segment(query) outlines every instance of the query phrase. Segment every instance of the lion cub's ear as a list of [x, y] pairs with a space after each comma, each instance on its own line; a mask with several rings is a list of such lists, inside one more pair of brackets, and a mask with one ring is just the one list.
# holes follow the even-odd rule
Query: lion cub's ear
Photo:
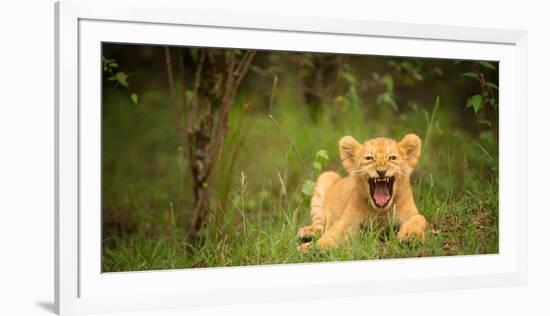
[[417, 135], [413, 134], [408, 134], [400, 141], [398, 145], [402, 156], [408, 162], [411, 167], [415, 167], [421, 152], [421, 139]]
[[352, 136], [346, 136], [339, 140], [339, 148], [340, 156], [342, 163], [344, 167], [348, 172], [354, 167], [358, 150], [361, 146]]

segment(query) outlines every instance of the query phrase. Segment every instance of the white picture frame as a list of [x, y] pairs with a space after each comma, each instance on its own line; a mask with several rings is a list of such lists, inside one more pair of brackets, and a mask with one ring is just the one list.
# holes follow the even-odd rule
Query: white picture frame
[[[526, 165], [527, 114], [526, 105], [527, 34], [523, 31], [349, 20], [322, 19], [292, 16], [256, 15], [208, 10], [192, 10], [175, 0], [154, 1], [150, 0], [82, 1], [65, 0], [56, 3], [56, 73], [55, 82], [56, 154], [55, 301], [56, 311], [61, 314], [74, 314], [199, 306], [363, 295], [518, 285], [527, 283], [526, 207], [519, 202], [527, 199], [526, 174], [521, 167]], [[99, 143], [100, 131], [100, 42], [114, 42], [285, 50], [490, 60], [499, 61], [500, 111], [500, 135], [499, 254], [432, 258], [397, 259], [347, 262], [113, 273], [100, 273]]]

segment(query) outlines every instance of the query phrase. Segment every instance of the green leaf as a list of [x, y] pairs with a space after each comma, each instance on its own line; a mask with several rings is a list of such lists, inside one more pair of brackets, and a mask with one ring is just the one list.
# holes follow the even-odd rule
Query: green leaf
[[322, 169], [322, 164], [320, 162], [316, 161], [314, 162], [313, 163], [313, 167], [316, 173], [320, 173]]
[[354, 76], [349, 72], [342, 72], [341, 75], [343, 78], [351, 84], [355, 84], [356, 82], [356, 80]]
[[477, 73], [473, 72], [467, 72], [460, 74], [465, 77], [476, 78], [478, 77]]
[[310, 180], [307, 180], [302, 184], [301, 189], [302, 194], [303, 194], [308, 197], [312, 195], [314, 187], [314, 182]]
[[434, 67], [432, 70], [432, 72], [438, 76], [443, 76], [443, 70], [439, 67]]
[[483, 119], [481, 119], [477, 121], [478, 124], [487, 125], [485, 126], [492, 127], [492, 125], [490, 121]]
[[391, 93], [385, 92], [386, 93], [379, 94], [376, 99], [377, 104], [382, 105], [387, 105], [391, 106], [392, 109], [397, 112], [399, 110], [397, 104], [394, 99]]
[[306, 57], [306, 58], [303, 59], [303, 63], [305, 67], [310, 68], [314, 68], [315, 66], [312, 60], [311, 59]]
[[136, 93], [132, 93], [130, 97], [134, 104], [138, 104], [139, 97], [138, 96]]
[[199, 58], [199, 48], [191, 48], [190, 50], [190, 54], [193, 61], [197, 61]]
[[316, 153], [315, 158], [316, 161], [324, 160], [328, 162], [329, 161], [329, 157], [327, 151], [323, 149], [321, 149]]
[[193, 97], [193, 91], [191, 90], [186, 90], [185, 95], [187, 99], [187, 102], [191, 103], [190, 102], [192, 101]]
[[102, 55], [103, 69], [103, 70], [110, 73], [112, 72], [112, 68], [117, 68], [118, 66], [118, 65], [114, 59], [108, 59], [103, 56]]
[[490, 63], [485, 61], [480, 61], [479, 64], [484, 67], [489, 69], [493, 70], [497, 69]]
[[394, 86], [393, 79], [390, 74], [389, 76], [388, 74], [386, 75], [384, 75], [381, 80], [385, 84], [387, 88], [387, 92], [391, 93], [392, 91], [393, 93]]
[[494, 89], [497, 90], [498, 90], [498, 86], [495, 84], [491, 82], [486, 82], [485, 84], [489, 87]]
[[467, 107], [473, 107], [475, 113], [477, 114], [478, 112], [482, 107], [482, 96], [480, 95], [474, 95], [468, 99]]
[[113, 76], [108, 79], [110, 80], [114, 80], [116, 81], [121, 85], [125, 87], [129, 87], [129, 83], [127, 81], [128, 76], [126, 73], [122, 72], [118, 72]]

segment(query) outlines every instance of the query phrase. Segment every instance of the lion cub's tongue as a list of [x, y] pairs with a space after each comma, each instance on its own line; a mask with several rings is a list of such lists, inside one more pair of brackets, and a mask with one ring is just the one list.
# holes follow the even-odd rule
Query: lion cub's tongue
[[373, 194], [376, 204], [380, 206], [384, 206], [389, 200], [390, 196], [387, 183], [383, 182], [376, 182], [374, 186], [374, 194]]

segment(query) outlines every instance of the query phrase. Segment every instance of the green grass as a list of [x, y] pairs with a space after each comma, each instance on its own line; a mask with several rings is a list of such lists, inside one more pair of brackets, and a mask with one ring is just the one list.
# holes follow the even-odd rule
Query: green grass
[[[283, 86], [278, 92], [272, 112], [277, 124], [268, 118], [264, 110], [254, 108], [254, 100], [240, 98], [230, 114], [230, 128], [210, 187], [212, 210], [201, 231], [199, 242], [191, 244], [186, 239], [185, 225], [190, 213], [191, 197], [191, 181], [182, 145], [177, 140], [170, 124], [171, 114], [165, 95], [156, 89], [146, 90], [136, 106], [124, 95], [112, 90], [104, 97], [102, 206], [103, 212], [103, 272], [271, 264], [498, 253], [498, 172], [497, 145], [491, 132], [471, 133], [459, 126], [452, 111], [447, 111], [444, 98], [438, 111], [428, 104], [396, 114], [389, 108], [370, 110], [360, 104], [353, 104], [333, 110], [322, 110], [313, 118], [304, 107], [297, 106], [290, 87]], [[360, 140], [381, 135], [399, 138], [410, 132], [416, 133], [424, 139], [429, 136], [412, 180], [417, 206], [429, 223], [426, 242], [411, 241], [402, 243], [396, 241], [396, 227], [366, 227], [360, 235], [338, 248], [324, 252], [314, 249], [305, 255], [298, 252], [296, 234], [300, 227], [309, 224], [309, 201], [299, 190], [304, 179], [314, 180], [311, 171], [311, 164], [318, 149], [327, 149], [331, 161], [325, 169], [343, 173], [337, 154], [337, 140], [348, 133]]]
[[[230, 266], [352, 260], [478, 254], [498, 252], [498, 232], [497, 228], [498, 216], [494, 203], [497, 193], [496, 187], [487, 188], [475, 197], [465, 194], [458, 194], [455, 198], [450, 191], [443, 192], [435, 191], [428, 181], [415, 184], [419, 207], [430, 223], [425, 243], [415, 241], [400, 243], [395, 239], [397, 227], [366, 227], [357, 238], [351, 240], [342, 247], [325, 252], [314, 249], [304, 256], [296, 250], [297, 243], [296, 234], [298, 228], [309, 221], [307, 205], [301, 202], [285, 203], [269, 203], [263, 200], [259, 209], [237, 207], [229, 216], [234, 219], [221, 224], [212, 218], [205, 225], [204, 240], [190, 250], [184, 237], [185, 233], [177, 223], [169, 221], [158, 236], [149, 236], [145, 232], [117, 237], [111, 241], [115, 244], [105, 252], [104, 263], [105, 271], [120, 271], [177, 268]], [[237, 196], [239, 203], [246, 204], [247, 195]]]

